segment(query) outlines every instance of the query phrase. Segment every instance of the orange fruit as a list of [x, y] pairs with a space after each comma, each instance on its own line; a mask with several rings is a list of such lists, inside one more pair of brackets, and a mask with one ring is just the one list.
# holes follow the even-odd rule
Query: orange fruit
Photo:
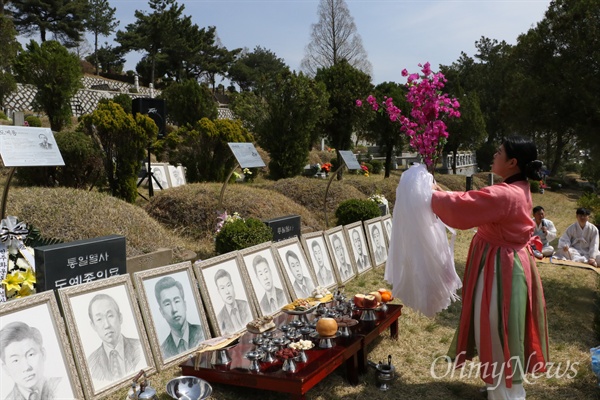
[[381, 294], [383, 303], [384, 302], [388, 302], [392, 300], [392, 294], [388, 291]]

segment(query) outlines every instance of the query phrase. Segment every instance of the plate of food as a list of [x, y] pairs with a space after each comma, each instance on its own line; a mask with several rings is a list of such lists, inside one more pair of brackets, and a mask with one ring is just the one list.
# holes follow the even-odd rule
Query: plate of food
[[316, 308], [320, 302], [314, 301], [310, 301], [307, 299], [297, 299], [282, 308], [282, 311], [288, 314], [293, 315], [300, 315], [307, 314], [313, 312]]

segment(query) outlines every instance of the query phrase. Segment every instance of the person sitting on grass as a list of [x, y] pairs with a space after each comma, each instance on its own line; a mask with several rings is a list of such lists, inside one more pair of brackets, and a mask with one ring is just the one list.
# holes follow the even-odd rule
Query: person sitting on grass
[[577, 262], [587, 263], [595, 267], [600, 263], [599, 238], [598, 228], [589, 222], [590, 211], [585, 208], [577, 208], [576, 213], [577, 222], [569, 226], [559, 240], [558, 249], [555, 255], [558, 259], [567, 260], [571, 260]]
[[533, 208], [533, 217], [535, 224], [534, 232], [533, 235], [539, 237], [541, 241], [543, 246], [542, 251], [543, 256], [548, 257], [552, 256], [554, 252], [554, 248], [549, 243], [557, 237], [557, 231], [552, 221], [545, 219], [545, 209], [541, 206], [537, 206]]

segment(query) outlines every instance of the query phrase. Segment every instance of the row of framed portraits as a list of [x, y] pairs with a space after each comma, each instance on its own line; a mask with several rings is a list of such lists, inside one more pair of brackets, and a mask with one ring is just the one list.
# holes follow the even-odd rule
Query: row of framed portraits
[[128, 385], [133, 377], [142, 369], [148, 374], [173, 366], [191, 355], [203, 341], [215, 337], [242, 332], [250, 321], [261, 316], [278, 314], [282, 306], [296, 299], [310, 296], [314, 287], [321, 286], [333, 289], [386, 262], [392, 219], [387, 216], [303, 235], [275, 243], [270, 242], [195, 263], [185, 262], [134, 273], [132, 279], [129, 274], [60, 289], [56, 292], [46, 292], [0, 304], [0, 353], [2, 360], [0, 399], [27, 398], [28, 391], [36, 387], [45, 399], [74, 398], [98, 399]]
[[[182, 165], [175, 166], [165, 163], [153, 163], [149, 166], [147, 162], [144, 165], [144, 173], [150, 169], [155, 179], [153, 182], [153, 189], [158, 190], [172, 188], [185, 185], [186, 181], [185, 169]], [[140, 183], [141, 184], [147, 187], [148, 183], [147, 177], [143, 177]], [[155, 183], [159, 182], [160, 186]]]

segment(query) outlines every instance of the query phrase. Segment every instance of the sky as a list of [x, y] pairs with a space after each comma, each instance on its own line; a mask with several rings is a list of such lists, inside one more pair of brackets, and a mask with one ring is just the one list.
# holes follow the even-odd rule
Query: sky
[[[460, 57], [461, 51], [472, 57], [476, 54], [475, 42], [483, 36], [515, 45], [518, 36], [536, 25], [543, 17], [551, 0], [345, 0], [373, 68], [372, 78], [374, 85], [386, 81], [404, 82], [400, 72], [405, 68], [410, 72], [417, 72], [419, 63], [430, 62], [434, 71], [438, 71], [440, 65], [450, 65]], [[319, 0], [178, 0], [178, 4], [186, 5], [183, 14], [192, 16], [192, 21], [201, 27], [216, 26], [221, 43], [228, 49], [241, 48], [253, 49], [258, 45], [273, 52], [293, 70], [299, 71], [306, 45], [310, 42], [311, 25], [318, 22], [317, 12]], [[124, 29], [127, 24], [135, 22], [134, 10], [150, 12], [147, 0], [110, 0], [110, 6], [116, 8], [116, 17], [120, 22], [119, 29]], [[130, 52], [126, 57], [125, 70], [134, 69], [142, 54]], [[111, 43], [114, 36], [109, 38], [101, 37], [98, 43]], [[89, 36], [88, 40], [92, 45], [93, 37]]]

